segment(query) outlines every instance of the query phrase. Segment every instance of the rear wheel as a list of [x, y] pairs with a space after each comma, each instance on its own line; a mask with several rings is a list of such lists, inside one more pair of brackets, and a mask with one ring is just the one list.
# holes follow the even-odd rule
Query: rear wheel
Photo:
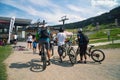
[[96, 49], [97, 50], [93, 50], [91, 53], [91, 58], [96, 62], [101, 62], [105, 59], [105, 55], [103, 51]]
[[42, 66], [43, 64], [42, 68], [43, 66], [43, 70], [45, 70], [47, 65], [47, 60], [46, 53], [43, 53], [41, 56]]

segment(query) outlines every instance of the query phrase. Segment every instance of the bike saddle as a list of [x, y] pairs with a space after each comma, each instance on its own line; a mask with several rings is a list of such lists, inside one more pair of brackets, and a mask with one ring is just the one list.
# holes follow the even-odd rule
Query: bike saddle
[[94, 47], [94, 45], [90, 45], [90, 47]]

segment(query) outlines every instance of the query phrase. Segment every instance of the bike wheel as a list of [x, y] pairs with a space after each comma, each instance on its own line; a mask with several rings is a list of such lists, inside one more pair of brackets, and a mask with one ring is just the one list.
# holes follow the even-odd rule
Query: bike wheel
[[46, 53], [45, 53], [41, 55], [41, 58], [43, 70], [45, 70], [47, 65], [47, 60]]
[[73, 48], [71, 48], [68, 55], [71, 63], [73, 66], [76, 62], [76, 59], [75, 52]]
[[91, 58], [96, 62], [101, 62], [105, 59], [105, 55], [103, 51], [96, 49], [97, 50], [93, 50], [91, 53]]
[[75, 53], [76, 63], [77, 61], [78, 54], [80, 54], [80, 51], [78, 47], [76, 51], [75, 52]]

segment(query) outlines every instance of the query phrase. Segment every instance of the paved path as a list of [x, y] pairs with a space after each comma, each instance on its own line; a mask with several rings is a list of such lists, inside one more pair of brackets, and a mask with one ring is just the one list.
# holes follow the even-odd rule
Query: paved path
[[89, 45], [96, 45], [94, 46], [104, 45], [112, 43], [120, 43], [120, 40], [114, 40], [116, 41], [111, 42], [113, 41], [103, 42], [102, 42], [91, 44]]
[[[49, 66], [46, 67], [48, 68], [44, 71], [32, 71], [31, 69], [31, 65], [32, 61], [36, 61], [40, 59], [39, 58], [38, 54], [34, 54], [33, 55], [32, 50], [24, 51], [14, 51], [5, 61], [5, 63], [7, 67], [8, 80], [120, 80], [120, 49], [107, 49], [103, 50], [105, 53], [106, 57], [105, 61], [101, 64], [97, 63], [94, 63], [88, 56], [88, 59], [87, 64], [75, 64], [73, 67], [68, 60], [68, 57], [64, 59], [64, 61], [63, 63], [59, 63], [58, 60], [58, 55], [55, 49], [55, 54], [51, 59], [51, 63], [53, 63]], [[22, 45], [26, 46], [26, 43], [19, 43], [16, 45]]]

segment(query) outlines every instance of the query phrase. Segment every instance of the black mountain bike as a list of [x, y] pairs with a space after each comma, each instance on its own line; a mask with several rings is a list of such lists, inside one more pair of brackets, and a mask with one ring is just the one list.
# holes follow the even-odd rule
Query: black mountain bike
[[[90, 45], [90, 47], [87, 51], [86, 54], [90, 57], [91, 57], [93, 61], [101, 63], [103, 60], [104, 62], [105, 56], [105, 55], [103, 51], [99, 49], [93, 49], [94, 47], [94, 45]], [[80, 50], [79, 46], [76, 52], [76, 62], [77, 60], [77, 55], [80, 53], [79, 50], [80, 52], [79, 48]]]
[[42, 66], [43, 70], [45, 70], [47, 65], [47, 52], [45, 48], [45, 43], [43, 43], [41, 47], [40, 55], [41, 55]]

